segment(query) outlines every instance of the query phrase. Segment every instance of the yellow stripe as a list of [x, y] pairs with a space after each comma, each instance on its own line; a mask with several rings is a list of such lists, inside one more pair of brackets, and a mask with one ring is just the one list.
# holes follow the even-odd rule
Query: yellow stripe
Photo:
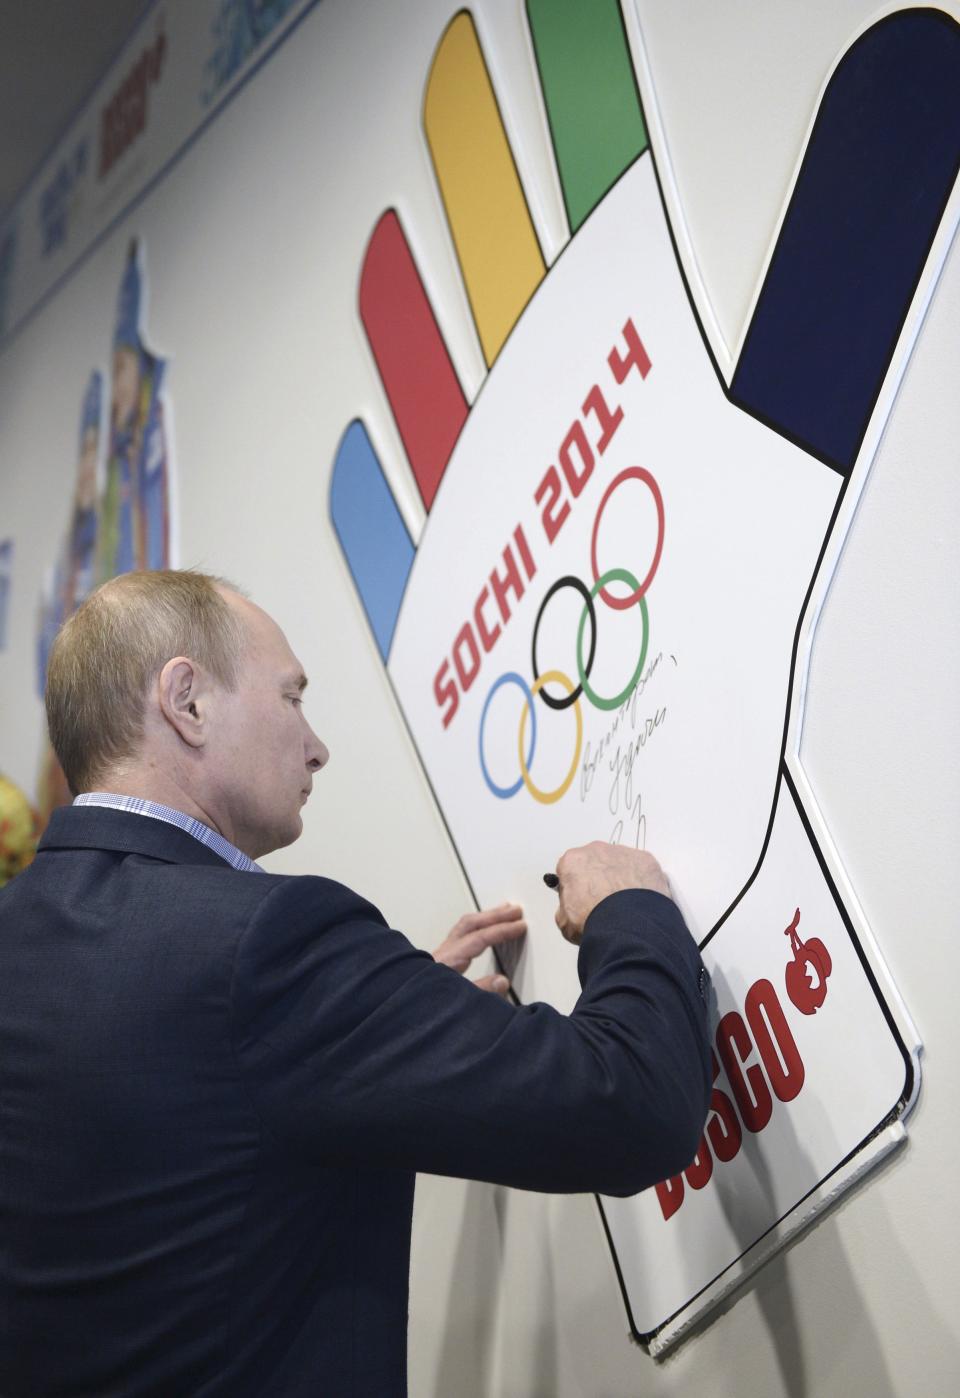
[[486, 362], [492, 365], [510, 331], [544, 275], [545, 266], [501, 120], [471, 14], [462, 10], [452, 21], [438, 46], [427, 82], [424, 105], [425, 132]]

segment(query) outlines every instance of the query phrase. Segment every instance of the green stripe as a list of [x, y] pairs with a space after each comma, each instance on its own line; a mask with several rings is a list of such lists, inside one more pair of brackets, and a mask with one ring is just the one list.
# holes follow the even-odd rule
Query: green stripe
[[648, 141], [618, 0], [527, 0], [527, 11], [570, 228], [573, 233], [628, 166], [647, 148]]

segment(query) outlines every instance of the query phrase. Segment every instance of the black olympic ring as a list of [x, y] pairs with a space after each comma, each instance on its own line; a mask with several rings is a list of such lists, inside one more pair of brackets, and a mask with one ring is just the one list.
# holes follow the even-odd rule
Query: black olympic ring
[[[545, 609], [552, 596], [563, 586], [573, 586], [583, 598], [590, 617], [591, 629], [591, 638], [589, 654], [583, 673], [589, 678], [595, 655], [597, 636], [596, 616], [593, 600], [585, 584], [579, 578], [569, 575], [560, 578], [553, 583], [544, 597], [538, 612], [533, 632], [532, 643], [532, 672], [535, 680], [540, 674], [537, 662], [537, 640], [540, 622]], [[579, 685], [570, 693], [559, 699], [547, 694], [545, 687], [540, 689], [539, 696], [547, 706], [557, 711], [561, 711], [573, 705], [582, 694], [582, 685]]]

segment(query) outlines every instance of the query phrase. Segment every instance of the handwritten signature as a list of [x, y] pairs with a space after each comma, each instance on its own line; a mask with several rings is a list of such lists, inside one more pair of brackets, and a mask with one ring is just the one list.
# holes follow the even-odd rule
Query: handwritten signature
[[[608, 807], [612, 815], [618, 815], [623, 800], [629, 808], [634, 804], [633, 787], [634, 769], [641, 751], [666, 720], [667, 705], [656, 706], [652, 714], [638, 715], [638, 700], [665, 659], [661, 651], [647, 667], [630, 695], [619, 708], [611, 725], [594, 746], [589, 740], [586, 744], [580, 770], [579, 791], [581, 802], [585, 801], [604, 762], [612, 777], [608, 795]], [[624, 745], [622, 729], [633, 734]], [[676, 666], [677, 660], [672, 655], [667, 658]]]
[[611, 776], [606, 801], [610, 814], [617, 818], [610, 837], [610, 843], [623, 843], [625, 830], [636, 848], [645, 848], [647, 820], [641, 792], [635, 790], [635, 777], [641, 752], [665, 723], [668, 711], [666, 703], [655, 706], [652, 711], [641, 715], [638, 710], [640, 697], [665, 661], [678, 665], [676, 657], [659, 652], [645, 669], [631, 693], [618, 710], [609, 728], [595, 743], [586, 742], [580, 770], [579, 791], [581, 802], [586, 800], [599, 773], [605, 769]]
[[617, 820], [609, 837], [608, 844], [623, 844], [627, 842], [624, 837], [625, 829], [629, 821], [628, 836], [637, 850], [646, 848], [647, 817], [643, 809], [643, 802], [642, 793], [638, 793], [626, 820], [622, 817]]

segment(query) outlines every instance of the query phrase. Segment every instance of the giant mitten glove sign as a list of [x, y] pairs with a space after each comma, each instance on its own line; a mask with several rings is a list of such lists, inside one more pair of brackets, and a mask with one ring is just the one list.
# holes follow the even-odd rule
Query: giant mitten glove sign
[[[899, 11], [853, 42], [825, 89], [731, 381], [725, 382], [701, 328], [664, 204], [669, 173], [638, 31], [631, 50], [618, 6], [529, 1], [527, 22], [572, 236], [549, 270], [544, 263], [472, 16], [461, 10], [441, 39], [425, 86], [424, 131], [488, 373], [469, 405], [433, 316], [428, 269], [415, 266], [399, 212], [388, 210], [373, 231], [360, 274], [359, 312], [427, 514], [419, 539], [410, 538], [365, 424], [354, 420], [341, 441], [330, 490], [333, 521], [388, 675], [463, 867], [481, 905], [509, 895], [550, 916], [539, 877], [566, 847], [599, 838], [650, 847], [663, 862], [714, 978], [713, 1106], [695, 1158], [683, 1174], [634, 1199], [603, 1204], [633, 1329], [644, 1338], [692, 1317], [861, 1167], [866, 1144], [910, 1105], [918, 1089], [916, 1036], [883, 967], [810, 793], [797, 753], [803, 690], [814, 620], [948, 241], [960, 140], [960, 27], [936, 10]], [[518, 995], [570, 1009], [578, 993], [573, 959], [555, 937], [531, 935], [513, 974]]]

